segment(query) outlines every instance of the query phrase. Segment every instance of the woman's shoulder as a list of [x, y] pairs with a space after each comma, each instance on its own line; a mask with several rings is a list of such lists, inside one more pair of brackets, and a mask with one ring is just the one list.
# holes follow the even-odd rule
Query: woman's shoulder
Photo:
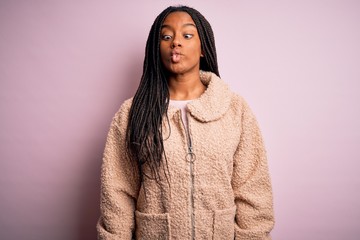
[[256, 123], [256, 117], [252, 109], [245, 98], [239, 94], [234, 92], [233, 91], [232, 99], [230, 107], [232, 110], [232, 111], [236, 113], [236, 115], [240, 116], [243, 122], [246, 119], [251, 121], [255, 121]]
[[121, 105], [117, 113], [125, 112], [129, 112], [130, 109], [132, 104], [133, 98], [133, 97], [130, 98], [125, 100]]
[[120, 126], [123, 125], [127, 125], [128, 117], [130, 109], [132, 104], [132, 99], [134, 98], [130, 98], [128, 99], [127, 99], [122, 103], [120, 107], [115, 114], [113, 118], [113, 123]]
[[249, 106], [245, 98], [240, 94], [236, 92], [232, 91], [231, 92], [231, 102], [230, 107], [236, 109], [238, 111], [242, 112], [248, 109], [249, 107]]
[[128, 113], [130, 110], [133, 98], [132, 97], [127, 99], [120, 105], [120, 107], [117, 111], [115, 115], [116, 117], [116, 115]]

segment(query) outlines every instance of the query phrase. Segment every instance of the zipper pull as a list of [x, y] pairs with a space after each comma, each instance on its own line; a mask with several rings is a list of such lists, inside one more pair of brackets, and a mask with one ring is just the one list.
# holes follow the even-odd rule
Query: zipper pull
[[196, 160], [196, 156], [194, 152], [193, 154], [192, 147], [190, 147], [188, 149], [189, 151], [186, 155], [186, 161], [192, 163]]

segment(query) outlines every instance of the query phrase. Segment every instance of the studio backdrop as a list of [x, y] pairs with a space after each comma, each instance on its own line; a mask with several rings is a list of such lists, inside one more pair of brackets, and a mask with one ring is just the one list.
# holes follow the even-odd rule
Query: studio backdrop
[[272, 235], [274, 240], [358, 240], [360, 235], [360, 93], [360, 1], [338, 0], [208, 1], [202, 0], [186, 1], [144, 0], [122, 1], [85, 1], [75, 0], [49, 1], [1, 0], [0, 6], [0, 240], [96, 240], [95, 226], [99, 216], [100, 166], [107, 132], [112, 118], [124, 100], [135, 94], [141, 75], [146, 39], [155, 17], [168, 5], [186, 4], [199, 10], [211, 23], [215, 34], [220, 74], [230, 87], [246, 99], [258, 119], [266, 145], [274, 195], [276, 224]]

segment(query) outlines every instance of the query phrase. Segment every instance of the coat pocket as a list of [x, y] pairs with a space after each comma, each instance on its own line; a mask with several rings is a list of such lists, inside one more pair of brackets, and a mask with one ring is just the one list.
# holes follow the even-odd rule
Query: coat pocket
[[154, 214], [144, 213], [137, 211], [135, 211], [136, 223], [136, 228], [135, 233], [136, 239], [143, 240], [166, 240], [170, 239], [170, 220], [169, 215], [168, 213], [160, 214]]
[[220, 239], [229, 240], [233, 240], [235, 236], [234, 235], [235, 214], [236, 208], [234, 205], [234, 207], [226, 209], [214, 211], [214, 215], [213, 232], [214, 230], [213, 239], [215, 240]]

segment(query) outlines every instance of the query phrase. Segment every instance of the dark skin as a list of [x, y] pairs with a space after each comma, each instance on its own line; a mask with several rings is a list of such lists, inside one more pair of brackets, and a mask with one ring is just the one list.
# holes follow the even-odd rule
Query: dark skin
[[170, 95], [170, 99], [175, 100], [189, 100], [198, 98], [207, 89], [200, 80], [200, 76], [199, 72], [200, 68], [200, 59], [202, 56], [201, 42], [194, 22], [189, 14], [185, 12], [173, 12], [166, 17], [163, 23], [161, 31], [160, 52], [162, 63], [169, 74], [168, 81]]

